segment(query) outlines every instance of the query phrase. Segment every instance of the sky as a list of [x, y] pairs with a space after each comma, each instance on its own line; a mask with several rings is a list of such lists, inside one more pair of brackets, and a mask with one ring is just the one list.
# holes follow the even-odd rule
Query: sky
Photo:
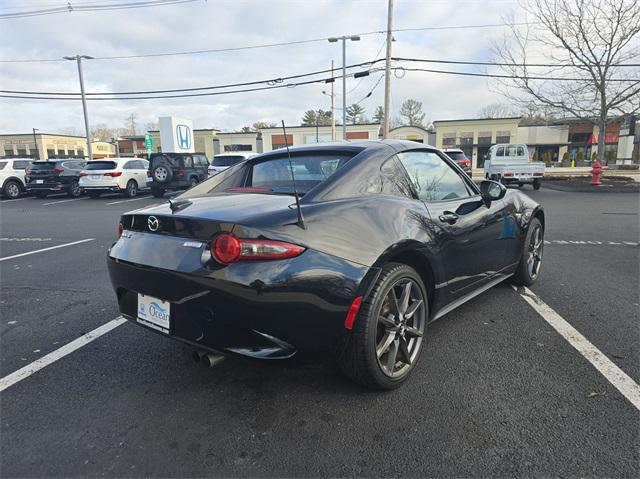
[[[75, 12], [26, 18], [0, 19], [0, 60], [31, 59], [58, 59], [68, 55], [115, 56], [225, 48], [312, 39], [386, 30], [388, 0], [199, 0], [191, 3], [99, 12]], [[186, 88], [268, 79], [327, 69], [333, 59], [338, 68], [342, 61], [341, 43], [318, 42], [241, 51], [115, 60], [87, 60], [83, 67], [86, 92], [107, 92]], [[192, 119], [196, 128], [215, 128], [230, 132], [259, 121], [298, 125], [306, 109], [330, 109], [330, 98], [321, 93], [331, 88], [325, 83], [283, 89], [194, 98], [88, 102], [90, 124], [123, 127], [128, 116], [135, 112], [140, 130], [161, 116], [174, 115]], [[493, 91], [487, 79], [418, 72], [397, 72], [391, 83], [391, 114], [396, 117], [403, 101], [410, 98], [421, 101], [428, 120], [475, 118], [484, 105], [506, 101]], [[515, 0], [395, 0], [393, 27], [400, 29], [501, 23], [507, 15], [514, 14], [516, 22], [525, 20]], [[505, 27], [394, 32], [393, 56], [436, 59], [491, 61], [491, 41], [501, 39]], [[0, 133], [29, 133], [33, 127], [48, 133], [85, 132], [80, 101], [44, 101], [0, 98]], [[77, 68], [74, 61], [22, 63], [0, 63], [0, 85], [2, 90], [79, 92]], [[360, 102], [371, 119], [377, 106], [383, 104], [384, 80], [374, 88], [382, 72], [359, 79], [347, 78], [347, 105], [362, 100], [373, 88], [372, 96]], [[360, 42], [347, 42], [347, 64], [365, 62], [384, 55], [384, 33], [362, 35]], [[67, 0], [0, 0], [0, 13], [64, 6]], [[121, 3], [131, 0], [71, 0], [71, 4], [98, 4]], [[481, 67], [452, 67], [439, 65], [432, 68], [481, 72]], [[336, 82], [336, 106], [341, 106], [341, 82]]]

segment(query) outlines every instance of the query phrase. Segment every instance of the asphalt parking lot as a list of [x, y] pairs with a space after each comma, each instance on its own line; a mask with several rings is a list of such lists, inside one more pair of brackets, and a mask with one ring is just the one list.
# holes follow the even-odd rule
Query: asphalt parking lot
[[[4, 378], [107, 323], [106, 333], [1, 391], [0, 468], [3, 477], [84, 476], [240, 477], [381, 476], [426, 477], [565, 476], [637, 477], [640, 470], [640, 403], [631, 401], [612, 381], [611, 367], [601, 372], [516, 291], [506, 284], [493, 288], [430, 326], [419, 365], [403, 389], [385, 393], [368, 392], [346, 380], [329, 365], [266, 364], [230, 359], [210, 370], [193, 363], [189, 348], [128, 323], [112, 322], [119, 314], [107, 276], [105, 254], [116, 236], [117, 221], [121, 213], [160, 202], [149, 195], [128, 200], [114, 195], [98, 199], [25, 198], [0, 202], [0, 273], [1, 277], [0, 377]], [[593, 194], [523, 189], [545, 206], [547, 221], [545, 259], [540, 281], [530, 290], [585, 338], [602, 355], [627, 375], [626, 392], [632, 396], [640, 381], [639, 274], [639, 196], [634, 194]]]

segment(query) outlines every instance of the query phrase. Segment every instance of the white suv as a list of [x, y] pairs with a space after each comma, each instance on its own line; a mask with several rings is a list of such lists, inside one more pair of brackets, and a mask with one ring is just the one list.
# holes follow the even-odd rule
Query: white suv
[[88, 163], [80, 174], [79, 184], [91, 198], [98, 198], [102, 193], [109, 192], [120, 192], [129, 197], [135, 197], [139, 190], [147, 187], [148, 178], [147, 173], [149, 163], [147, 160], [136, 158], [104, 158], [106, 159], [95, 160]]
[[219, 154], [214, 156], [212, 161], [208, 168], [208, 175], [212, 176], [223, 171], [231, 166], [257, 155], [253, 153], [249, 153], [235, 152], [233, 153], [229, 153]]
[[26, 158], [7, 158], [3, 159], [0, 159], [0, 178], [1, 192], [3, 196], [13, 199], [18, 198], [23, 191], [25, 191], [25, 168], [34, 160]]

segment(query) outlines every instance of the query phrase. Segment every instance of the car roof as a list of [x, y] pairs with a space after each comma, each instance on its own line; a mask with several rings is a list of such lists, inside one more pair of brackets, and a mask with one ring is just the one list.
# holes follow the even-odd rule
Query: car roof
[[463, 152], [463, 150], [458, 148], [448, 148], [443, 150], [445, 152]]
[[[348, 141], [325, 142], [290, 147], [289, 150], [292, 153], [320, 150], [342, 151], [345, 153], [358, 153], [364, 150], [374, 151], [375, 150], [384, 150], [390, 147], [397, 152], [416, 148], [435, 149], [435, 147], [427, 144], [405, 140], [346, 140]], [[271, 156], [278, 156], [286, 153], [285, 147], [258, 155], [261, 159]]]

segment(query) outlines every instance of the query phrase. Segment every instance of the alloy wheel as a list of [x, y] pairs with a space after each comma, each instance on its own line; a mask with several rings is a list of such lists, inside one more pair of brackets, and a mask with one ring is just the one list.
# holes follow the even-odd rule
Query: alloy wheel
[[413, 279], [403, 278], [394, 283], [388, 290], [378, 313], [378, 321], [376, 335], [376, 353], [378, 364], [383, 373], [389, 377], [396, 378], [406, 373], [415, 361], [419, 353], [426, 323], [426, 314], [425, 299], [420, 287]]
[[6, 195], [10, 198], [13, 199], [17, 198], [20, 194], [20, 188], [16, 183], [12, 182], [10, 182], [5, 188]]
[[542, 230], [541, 226], [537, 225], [530, 238], [527, 255], [527, 270], [531, 279], [536, 279], [539, 273], [542, 261], [544, 245]]

